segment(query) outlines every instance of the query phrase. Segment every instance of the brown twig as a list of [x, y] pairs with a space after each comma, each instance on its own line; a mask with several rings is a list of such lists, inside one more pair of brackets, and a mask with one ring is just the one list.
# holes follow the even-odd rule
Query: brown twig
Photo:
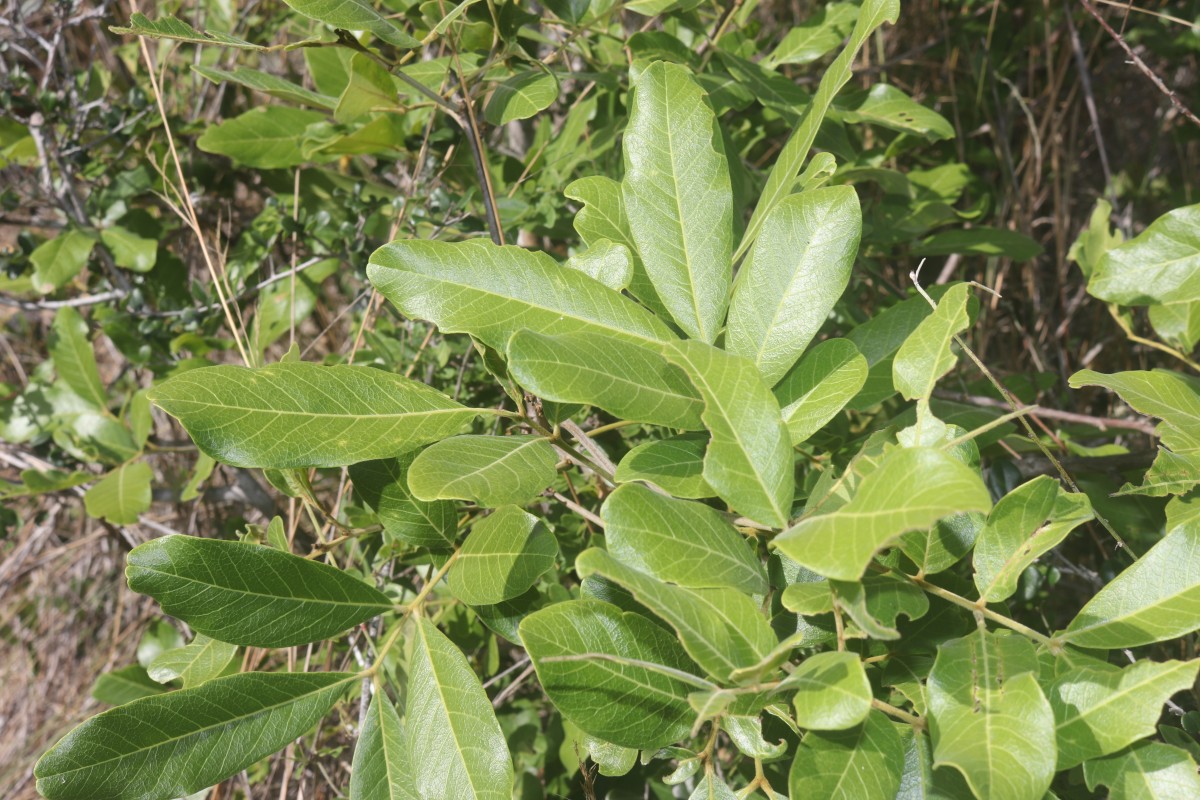
[[[1113, 428], [1127, 429], [1150, 435], [1155, 435], [1155, 424], [1147, 420], [1098, 417], [1084, 414], [1037, 407], [1036, 411], [1031, 411], [1031, 416], [1063, 422], [1088, 425], [1098, 428], [1103, 431]], [[990, 397], [965, 394], [947, 391], [937, 390], [933, 393], [936, 398], [987, 408], [1009, 409], [1010, 405], [1004, 401]]]

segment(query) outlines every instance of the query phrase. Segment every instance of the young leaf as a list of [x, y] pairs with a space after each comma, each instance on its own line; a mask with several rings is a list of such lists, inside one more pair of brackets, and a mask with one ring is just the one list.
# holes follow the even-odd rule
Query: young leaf
[[375, 511], [384, 529], [385, 535], [412, 545], [444, 550], [454, 543], [457, 537], [457, 515], [454, 503], [446, 500], [427, 502], [414, 498], [408, 486], [408, 472], [416, 454], [408, 453], [395, 458], [363, 462], [349, 466], [349, 475], [357, 494], [363, 502]]
[[716, 494], [703, 478], [703, 457], [709, 441], [707, 436], [684, 435], [644, 443], [631, 449], [618, 464], [614, 479], [619, 483], [638, 481], [653, 483], [678, 498], [696, 499], [712, 497]]
[[48, 294], [74, 278], [86, 265], [95, 244], [94, 238], [87, 233], [74, 229], [69, 229], [41, 244], [30, 253], [29, 260], [35, 268], [31, 280], [34, 290], [41, 294]]
[[195, 143], [204, 152], [228, 156], [240, 164], [260, 169], [274, 169], [298, 166], [307, 160], [301, 149], [302, 134], [310, 124], [324, 121], [325, 115], [319, 112], [277, 105], [259, 107], [214, 126], [207, 127]]
[[458, 648], [428, 620], [421, 618], [416, 621], [413, 635], [415, 646], [410, 662], [403, 749], [408, 763], [412, 790], [417, 796], [431, 800], [511, 800], [514, 771], [507, 743], [488, 698], [471, 666]]
[[1175, 209], [1160, 217], [1137, 237], [1104, 253], [1092, 272], [1087, 291], [1099, 299], [1128, 306], [1137, 306], [1195, 301], [1200, 299], [1200, 214], [1200, 204]]
[[423, 384], [376, 369], [348, 366], [321, 366], [306, 362], [278, 363], [257, 369], [223, 365], [191, 370], [175, 376], [149, 390], [150, 401], [178, 419], [203, 451], [232, 466], [287, 469], [342, 466], [372, 459], [392, 457], [457, 433], [480, 412], [463, 407]]
[[630, 230], [653, 286], [674, 320], [691, 337], [711, 344], [715, 340], [725, 315], [732, 272], [732, 194], [728, 166], [721, 141], [715, 137], [716, 118], [704, 92], [685, 66], [657, 61], [642, 71], [634, 82], [630, 114], [623, 141], [625, 174], [621, 187]]
[[1079, 647], [1101, 649], [1128, 648], [1176, 638], [1200, 629], [1200, 560], [1196, 556], [1200, 543], [1200, 525], [1194, 521], [1170, 532], [1139, 559], [1107, 585], [1087, 603], [1059, 638]]
[[325, 639], [395, 607], [386, 595], [340, 569], [261, 545], [170, 534], [138, 546], [129, 553], [126, 574], [131, 590], [154, 597], [168, 614], [186, 622], [196, 631], [226, 643], [260, 647], [287, 647]]
[[523, 327], [540, 333], [557, 334], [587, 331], [640, 343], [668, 341], [675, 338], [666, 325], [636, 303], [577, 270], [564, 269], [547, 255], [511, 246], [499, 247], [479, 239], [453, 244], [434, 241], [401, 240], [385, 245], [371, 255], [366, 273], [374, 286], [409, 318], [430, 320], [446, 333], [469, 333], [503, 353], [512, 334]]
[[872, 691], [860, 658], [854, 653], [842, 651], [818, 653], [805, 659], [797, 668], [780, 683], [777, 692], [796, 692], [792, 700], [796, 710], [796, 723], [802, 728], [813, 730], [841, 730], [859, 725], [865, 721], [871, 707]]
[[623, 746], [652, 751], [686, 737], [695, 715], [686, 698], [695, 685], [670, 673], [694, 674], [696, 668], [674, 638], [659, 625], [638, 614], [621, 612], [616, 606], [593, 600], [575, 600], [556, 603], [526, 617], [520, 624], [520, 636], [535, 667], [540, 684], [562, 716], [592, 736]]
[[600, 239], [583, 251], [573, 255], [564, 262], [565, 267], [578, 270], [618, 292], [628, 288], [633, 276], [633, 256], [627, 246], [605, 239]]
[[117, 467], [92, 486], [84, 495], [85, 508], [89, 516], [99, 519], [103, 518], [116, 525], [130, 525], [137, 522], [140, 514], [149, 509], [152, 497], [151, 486], [153, 475], [150, 466], [142, 460]]
[[37, 790], [49, 800], [76, 800], [80, 798], [109, 798], [113, 800], [173, 800], [207, 788], [277, 751], [312, 727], [359, 678], [348, 673], [244, 673], [210, 681], [200, 686], [136, 700], [92, 717], [64, 736], [36, 765]]
[[330, 0], [285, 0], [288, 6], [306, 17], [328, 24], [336, 29], [355, 30], [367, 30], [380, 39], [398, 48], [406, 49], [417, 48], [421, 43], [401, 29], [394, 23], [378, 11], [366, 0], [338, 0], [334, 3]]
[[555, 480], [558, 457], [554, 448], [545, 437], [534, 435], [493, 436], [489, 435], [464, 435], [442, 440], [428, 447], [416, 456], [408, 473], [408, 486], [414, 497], [423, 501], [458, 499], [473, 501], [483, 507], [495, 507], [508, 504], [521, 505], [529, 501]]
[[491, 605], [517, 597], [533, 586], [539, 577], [552, 567], [558, 554], [557, 540], [541, 520], [515, 506], [503, 506], [475, 524], [465, 542], [449, 578], [449, 590], [460, 600], [471, 605]]
[[63, 307], [56, 313], [51, 329], [48, 345], [50, 354], [59, 377], [78, 395], [97, 409], [104, 410], [108, 404], [108, 397], [99, 373], [92, 344], [88, 338], [88, 326], [78, 311], [70, 307]]
[[637, 484], [618, 487], [605, 501], [600, 513], [605, 525], [606, 548], [617, 560], [662, 580], [690, 588], [711, 588], [728, 587], [749, 594], [766, 594], [768, 584], [762, 565], [740, 533], [715, 510], [703, 504], [667, 497]]
[[377, 689], [370, 702], [353, 756], [349, 788], [349, 800], [413, 800], [407, 785], [406, 766], [403, 747], [403, 728], [399, 714], [383, 692]]
[[1094, 790], [1102, 784], [1109, 789], [1108, 800], [1178, 800], [1200, 796], [1200, 777], [1197, 773], [1197, 764], [1185, 750], [1155, 742], [1142, 742], [1114, 755], [1084, 763], [1084, 776], [1088, 790]]
[[803, 443], [832, 419], [862, 389], [868, 374], [868, 364], [853, 343], [845, 339], [829, 339], [815, 346], [783, 377], [773, 391], [782, 408], [782, 415], [794, 446]]
[[1016, 592], [1018, 579], [1025, 569], [1044, 553], [1056, 546], [1075, 528], [1094, 517], [1091, 505], [1086, 495], [1063, 491], [1057, 480], [1047, 476], [1039, 476], [1014, 490], [996, 503], [976, 541], [973, 557], [974, 581], [981, 597], [988, 602], [1001, 602]]
[[1055, 772], [1055, 737], [1053, 713], [1036, 680], [1037, 659], [1032, 645], [1022, 637], [978, 631], [940, 646], [928, 683], [929, 709], [935, 766], [952, 766], [963, 774], [976, 796], [1002, 800], [1040, 800], [1049, 787]]
[[582, 552], [576, 560], [576, 572], [583, 578], [597, 574], [622, 586], [637, 600], [666, 621], [676, 630], [687, 653], [712, 676], [725, 681], [737, 669], [750, 667], [762, 661], [778, 642], [767, 621], [751, 597], [729, 588], [693, 589], [666, 583], [617, 561], [606, 551], [593, 548]]
[[713, 772], [706, 771], [704, 775], [697, 783], [695, 790], [689, 795], [688, 800], [737, 800], [737, 796], [727, 784], [716, 776]]
[[562, 402], [594, 405], [622, 419], [691, 430], [703, 429], [701, 414], [703, 402], [684, 372], [655, 350], [594, 333], [578, 333], [549, 336], [522, 329], [515, 333], [508, 343], [509, 368], [513, 376], [523, 387], [542, 398]]
[[719, 496], [737, 511], [758, 522], [775, 526], [784, 526], [790, 514], [795, 485], [789, 436], [781, 418], [777, 401], [763, 383], [757, 370], [751, 362], [696, 341], [687, 341], [676, 344], [668, 355], [685, 370], [706, 404], [701, 417], [712, 436], [704, 461], [703, 477]]
[[1058, 676], [1048, 690], [1049, 701], [1055, 713], [1058, 754], [1057, 770], [1066, 770], [1086, 761], [1113, 753], [1141, 739], [1154, 735], [1163, 704], [1175, 693], [1191, 688], [1200, 669], [1200, 660], [1186, 662], [1170, 661], [1160, 663], [1140, 661], [1122, 669], [1106, 664], [1078, 666]]
[[1164, 420], [1157, 432], [1164, 445], [1179, 453], [1200, 449], [1200, 380], [1178, 372], [1157, 369], [1149, 371], [1129, 371], [1106, 375], [1083, 369], [1069, 377], [1069, 385], [1073, 388], [1084, 386], [1100, 386], [1115, 392], [1137, 412]]
[[548, 107], [557, 99], [559, 92], [558, 80], [553, 73], [543, 69], [533, 69], [517, 73], [496, 87], [484, 110], [485, 119], [492, 125], [503, 125], [515, 120], [529, 119]]
[[901, 90], [887, 84], [876, 83], [869, 91], [846, 97], [836, 104], [844, 121], [851, 123], [870, 123], [901, 132], [915, 134], [931, 141], [954, 138], [955, 132], [953, 126], [941, 115], [915, 101]]
[[846, 288], [859, 244], [862, 217], [857, 194], [851, 186], [827, 187], [784, 198], [763, 221], [762, 230], [734, 284], [726, 334], [726, 350], [754, 361], [768, 386], [774, 386], [793, 365], [826, 320], [834, 304]]
[[953, 337], [965, 329], [969, 322], [967, 307], [969, 284], [955, 284], [946, 292], [931, 315], [925, 318], [899, 348], [893, 363], [893, 382], [897, 390], [908, 400], [921, 399], [928, 400], [937, 381], [954, 367], [956, 358], [951, 349]]
[[893, 449], [877, 468], [864, 478], [849, 503], [828, 514], [807, 517], [775, 538], [773, 545], [790, 558], [821, 575], [835, 580], [856, 581], [862, 576], [875, 553], [907, 531], [932, 526], [938, 519], [963, 511], [987, 510], [991, 504], [990, 496], [977, 472], [940, 450], [915, 447]]
[[116, 706], [125, 704], [144, 697], [154, 696], [164, 693], [167, 689], [151, 678], [140, 664], [133, 665], [103, 673], [98, 676], [91, 690], [92, 697], [103, 703]]
[[261, 46], [223, 33], [206, 31], [202, 32], [173, 16], [169, 15], [153, 21], [140, 12], [131, 15], [129, 26], [125, 27], [111, 26], [110, 30], [114, 33], [180, 41], [195, 44], [206, 44], [248, 50], [266, 51], [273, 48]]
[[831, 800], [894, 800], [899, 787], [904, 757], [904, 745], [896, 726], [880, 712], [872, 711], [861, 725], [846, 730], [833, 732], [811, 731], [804, 736], [791, 767], [788, 781], [789, 793], [792, 798], [819, 798]]
[[174, 680], [181, 680], [184, 689], [193, 688], [222, 675], [236, 654], [236, 646], [215, 640], [199, 633], [188, 645], [163, 652], [156, 656], [147, 669], [149, 676], [158, 683], [168, 683]]

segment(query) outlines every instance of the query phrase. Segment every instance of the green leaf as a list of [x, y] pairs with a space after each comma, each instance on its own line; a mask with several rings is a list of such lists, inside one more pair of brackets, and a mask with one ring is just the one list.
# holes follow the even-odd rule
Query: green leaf
[[698, 782], [694, 791], [689, 795], [688, 800], [737, 800], [737, 795], [723, 781], [716, 777], [714, 773], [706, 771], [704, 775]]
[[1142, 742], [1110, 757], [1084, 763], [1084, 777], [1089, 790], [1095, 790], [1100, 784], [1109, 788], [1108, 800], [1176, 800], [1200, 796], [1200, 778], [1197, 774], [1197, 764], [1185, 750], [1155, 742]]
[[733, 257], [735, 263], [755, 241], [769, 213], [789, 195], [815, 141], [822, 122], [835, 96], [851, 77], [853, 64], [860, 48], [873, 31], [885, 22], [894, 23], [898, 16], [900, 8], [898, 0], [865, 0], [860, 9], [849, 42], [824, 73], [812, 101], [805, 109], [797, 126], [782, 149]]
[[323, 640], [395, 607], [388, 597], [373, 587], [335, 567], [261, 545], [170, 534], [138, 546], [129, 553], [126, 574], [131, 590], [154, 597], [166, 613], [187, 622], [195, 631], [230, 644], [261, 647], [285, 647]]
[[939, 256], [957, 254], [1007, 257], [1019, 262], [1031, 260], [1042, 253], [1042, 246], [1026, 235], [1013, 231], [982, 226], [976, 226], [968, 229], [952, 229], [939, 232], [925, 238], [912, 248], [912, 254], [920, 256]]
[[1093, 270], [1088, 286], [1089, 293], [1102, 300], [1128, 306], [1139, 306], [1200, 300], [1200, 214], [1200, 204], [1175, 209], [1160, 217], [1134, 239], [1105, 252]]
[[457, 537], [457, 516], [455, 504], [449, 501], [426, 502], [415, 498], [408, 487], [408, 471], [417, 454], [410, 453], [391, 459], [383, 459], [359, 463], [349, 466], [349, 475], [358, 496], [377, 514], [386, 536], [416, 546], [445, 549], [454, 544]]
[[633, 277], [634, 260], [629, 248], [625, 245], [605, 239], [600, 239], [589, 245], [583, 252], [575, 254], [564, 263], [566, 267], [580, 271], [616, 291], [622, 291], [628, 287]]
[[667, 497], [637, 484], [618, 487], [605, 501], [600, 514], [605, 524], [605, 544], [612, 556], [625, 564], [662, 580], [690, 588], [710, 588], [727, 587], [751, 594], [765, 594], [768, 588], [766, 576], [760, 562], [739, 532], [715, 510], [701, 503]]
[[953, 126], [941, 115], [915, 101], [901, 90], [884, 83], [876, 83], [869, 91], [856, 93], [845, 97], [836, 104], [843, 120], [849, 123], [869, 123], [904, 133], [911, 133], [932, 141], [954, 138], [955, 132]]
[[98, 370], [93, 346], [88, 337], [88, 326], [78, 311], [70, 307], [63, 307], [55, 315], [51, 328], [48, 344], [50, 355], [54, 362], [56, 372], [72, 391], [97, 409], [102, 410], [107, 407], [108, 398]]
[[916, 447], [893, 449], [873, 472], [864, 478], [849, 503], [828, 514], [807, 517], [775, 538], [773, 545], [790, 558], [819, 574], [836, 580], [855, 581], [861, 578], [874, 554], [907, 531], [929, 527], [939, 519], [963, 511], [987, 510], [991, 504], [990, 496], [979, 475], [961, 462], [940, 450]]
[[834, 591], [833, 602], [869, 638], [884, 640], [897, 640], [901, 638], [895, 627], [899, 615], [903, 614], [910, 619], [918, 619], [928, 611], [929, 603], [923, 591], [905, 579], [890, 575], [868, 576], [859, 582], [832, 581], [830, 586]]
[[1200, 449], [1200, 380], [1177, 372], [1157, 369], [1150, 371], [1129, 371], [1106, 375], [1087, 370], [1078, 371], [1069, 378], [1069, 385], [1073, 388], [1084, 386], [1100, 386], [1114, 391], [1137, 412], [1164, 420], [1157, 431], [1164, 445], [1179, 453]]
[[1160, 497], [1172, 494], [1181, 495], [1200, 483], [1200, 451], [1194, 451], [1183, 454], [1178, 454], [1160, 447], [1154, 461], [1144, 475], [1141, 484], [1136, 486], [1131, 483], [1125, 483], [1113, 496], [1138, 495]]
[[421, 383], [372, 368], [291, 362], [254, 369], [224, 365], [191, 370], [174, 376], [149, 391], [150, 401], [178, 419], [202, 451], [231, 466], [285, 469], [343, 466], [367, 460], [392, 457], [460, 432], [480, 411], [467, 409]]
[[738, 512], [758, 522], [775, 526], [784, 526], [790, 514], [795, 485], [789, 436], [783, 424], [777, 401], [762, 381], [752, 362], [696, 341], [686, 341], [676, 345], [667, 356], [684, 369], [706, 404], [701, 418], [713, 436], [705, 455], [703, 477], [719, 496]]
[[111, 26], [109, 30], [118, 34], [144, 36], [149, 38], [175, 40], [195, 44], [206, 44], [248, 50], [264, 51], [274, 49], [254, 44], [239, 38], [223, 33], [206, 31], [202, 32], [173, 16], [169, 15], [153, 21], [141, 13], [133, 13], [128, 27]]
[[151, 678], [139, 663], [101, 674], [96, 680], [91, 691], [92, 697], [101, 702], [111, 705], [122, 705], [144, 697], [156, 696], [165, 692], [167, 689]]
[[30, 253], [29, 258], [34, 268], [31, 280], [34, 290], [41, 294], [47, 294], [62, 286], [76, 276], [86, 265], [95, 244], [93, 237], [87, 233], [74, 229], [68, 229], [57, 236], [41, 244]]
[[861, 212], [857, 194], [851, 186], [826, 187], [785, 198], [764, 218], [761, 232], [734, 284], [726, 335], [726, 350], [754, 361], [768, 385], [774, 385], [788, 372], [829, 316], [831, 309], [846, 288], [861, 237]]
[[403, 728], [399, 714], [381, 689], [377, 688], [371, 700], [353, 755], [349, 789], [350, 800], [411, 800], [412, 796], [406, 784], [405, 759], [403, 747]]
[[[849, 331], [847, 337], [859, 350], [866, 359], [869, 367], [868, 377], [863, 389], [848, 405], [852, 409], [863, 410], [892, 396], [896, 391], [892, 379], [892, 368], [895, 354], [909, 336], [932, 311], [928, 303], [923, 297], [915, 296], [890, 307]], [[931, 287], [929, 292], [936, 300], [939, 296], [937, 290], [944, 287]]]
[[121, 465], [110, 472], [88, 489], [84, 496], [85, 508], [89, 516], [99, 519], [103, 518], [116, 525], [130, 525], [137, 522], [140, 514], [149, 509], [152, 497], [151, 486], [153, 474], [149, 465], [143, 461]]
[[315, 92], [270, 73], [243, 67], [237, 67], [231, 71], [205, 66], [193, 64], [191, 69], [214, 83], [231, 82], [274, 97], [328, 110], [332, 110], [337, 103], [335, 98]]
[[1156, 334], [1165, 341], [1186, 353], [1192, 352], [1200, 340], [1200, 301], [1162, 305], [1152, 305], [1148, 310], [1148, 318]]
[[725, 680], [736, 670], [756, 665], [776, 646], [777, 640], [764, 616], [751, 598], [731, 588], [691, 589], [664, 582], [619, 562], [605, 551], [594, 548], [582, 552], [576, 560], [576, 571], [582, 579], [597, 574], [622, 586], [637, 600], [666, 621], [676, 630], [685, 650], [702, 668], [718, 679]]
[[1164, 704], [1172, 695], [1191, 688], [1200, 669], [1200, 660], [1186, 662], [1170, 661], [1160, 663], [1140, 661], [1122, 669], [1101, 662], [1074, 667], [1056, 678], [1048, 690], [1049, 701], [1055, 713], [1058, 755], [1057, 770], [1066, 770], [1086, 761], [1113, 753], [1146, 737], [1153, 736]]
[[416, 456], [408, 473], [409, 488], [415, 498], [424, 501], [455, 499], [472, 501], [483, 507], [525, 504], [551, 484], [556, 476], [557, 452], [545, 437], [533, 435], [494, 436], [490, 435], [463, 435], [442, 440], [428, 447]]
[[935, 574], [951, 567], [971, 550], [987, 518], [984, 514], [977, 512], [968, 512], [949, 516], [939, 521], [929, 529], [912, 531], [901, 536], [899, 545], [904, 554], [926, 574]]
[[43, 756], [35, 768], [38, 791], [49, 800], [74, 800], [78, 798], [107, 798], [111, 800], [172, 800], [210, 787], [280, 749], [315, 725], [344, 693], [358, 681], [358, 675], [345, 673], [246, 673], [213, 680], [198, 687], [140, 699], [99, 714], [76, 727]]
[[715, 340], [725, 315], [732, 272], [732, 194], [728, 164], [723, 153], [723, 145], [715, 133], [716, 118], [704, 92], [685, 66], [657, 61], [644, 69], [634, 82], [630, 114], [623, 141], [625, 172], [621, 187], [631, 233], [654, 288], [676, 323], [691, 337], [711, 344]]
[[900, 786], [901, 772], [904, 761], [904, 745], [896, 726], [880, 712], [872, 711], [863, 724], [847, 730], [833, 732], [811, 731], [804, 736], [791, 767], [788, 781], [789, 795], [794, 798], [819, 798], [831, 800], [894, 800]]
[[285, 0], [288, 6], [306, 17], [325, 23], [336, 29], [369, 31], [380, 39], [398, 48], [405, 49], [420, 47], [420, 42], [402, 30], [394, 23], [378, 11], [366, 0]]
[[334, 111], [334, 118], [340, 123], [351, 123], [370, 116], [377, 108], [389, 109], [394, 108], [398, 105], [397, 89], [397, 82], [388, 71], [365, 53], [355, 53], [348, 66], [347, 83], [337, 100]]
[[143, 273], [150, 271], [155, 266], [157, 259], [158, 242], [154, 239], [142, 237], [119, 225], [113, 225], [101, 231], [100, 236], [103, 243], [112, 254], [114, 262], [117, 266], [136, 272]]
[[449, 590], [460, 600], [471, 605], [491, 605], [517, 597], [534, 585], [539, 577], [552, 567], [558, 554], [557, 540], [541, 520], [515, 506], [502, 506], [474, 525], [462, 548], [449, 578]]
[[1023, 637], [979, 631], [941, 645], [928, 680], [929, 710], [935, 766], [952, 766], [963, 774], [976, 796], [999, 800], [1040, 800], [1049, 787], [1055, 772], [1055, 736], [1053, 711], [1036, 681], [1037, 659], [1032, 645]]
[[801, 444], [828, 423], [862, 388], [868, 375], [868, 364], [853, 343], [846, 339], [835, 338], [824, 341], [815, 346], [786, 374], [775, 388], [774, 393], [782, 408], [782, 415], [793, 445]]
[[592, 332], [638, 343], [669, 341], [674, 338], [667, 326], [636, 303], [578, 271], [563, 268], [547, 255], [511, 246], [499, 247], [479, 239], [453, 244], [431, 241], [403, 240], [386, 245], [372, 253], [366, 273], [377, 289], [410, 318], [430, 320], [446, 333], [469, 333], [502, 353], [513, 333], [523, 328], [550, 334]]
[[973, 558], [974, 581], [981, 598], [989, 602], [1000, 602], [1015, 593], [1020, 574], [1039, 557], [1059, 544], [1075, 528], [1095, 517], [1087, 495], [1064, 492], [1057, 480], [1048, 476], [1040, 476], [1015, 489], [996, 503], [976, 541]]
[[[526, 617], [520, 624], [520, 637], [533, 662], [541, 686], [564, 717], [589, 734], [618, 745], [652, 751], [686, 737], [695, 716], [686, 698], [694, 685], [666, 674], [673, 670], [691, 674], [696, 669], [678, 643], [664, 628], [638, 614], [621, 612], [616, 606], [593, 600], [573, 600], [553, 604]], [[651, 669], [647, 665], [666, 667], [665, 671]]]
[[1132, 565], [1126, 569], [1090, 600], [1068, 626], [1059, 639], [1084, 648], [1107, 649], [1128, 648], [1176, 638], [1200, 629], [1200, 560], [1196, 556], [1200, 543], [1200, 525], [1194, 521], [1170, 532]]
[[556, 401], [594, 405], [622, 419], [693, 430], [703, 428], [701, 417], [703, 403], [685, 373], [657, 351], [596, 333], [584, 332], [551, 336], [523, 330], [514, 333], [508, 344], [509, 367], [512, 375], [524, 388], [543, 398]]
[[180, 679], [185, 689], [192, 688], [222, 675], [236, 654], [237, 647], [199, 634], [188, 645], [166, 651], [156, 656], [147, 669], [150, 678], [159, 683], [167, 683]]
[[776, 47], [763, 61], [764, 66], [772, 68], [781, 64], [806, 64], [817, 60], [837, 47], [849, 33], [859, 12], [859, 8], [850, 3], [833, 2], [826, 4], [799, 25], [791, 28]]
[[951, 348], [954, 336], [966, 329], [969, 323], [967, 303], [970, 286], [966, 283], [953, 285], [944, 295], [931, 315], [925, 318], [899, 348], [893, 363], [893, 382], [897, 390], [908, 400], [923, 399], [928, 400], [937, 381], [954, 367], [957, 359]]
[[515, 120], [527, 119], [546, 109], [557, 99], [559, 92], [558, 80], [552, 72], [540, 69], [535, 69], [518, 72], [495, 88], [484, 110], [485, 119], [492, 125], [503, 125]]
[[614, 479], [619, 483], [634, 481], [643, 481], [655, 484], [675, 497], [693, 499], [713, 497], [715, 493], [703, 478], [703, 457], [709, 441], [708, 436], [684, 435], [644, 443], [630, 450], [618, 464]]
[[793, 701], [796, 711], [796, 722], [799, 727], [811, 730], [841, 730], [859, 725], [865, 721], [871, 708], [872, 691], [860, 658], [857, 654], [843, 651], [818, 653], [805, 659], [795, 670], [782, 681], [776, 691], [781, 693], [795, 691]]
[[407, 754], [412, 792], [428, 800], [511, 800], [514, 775], [509, 749], [490, 702], [475, 673], [460, 650], [428, 620], [421, 618], [414, 625], [414, 650], [408, 666], [409, 673], [403, 750]]
[[301, 149], [302, 136], [308, 125], [325, 120], [325, 115], [319, 112], [283, 106], [273, 105], [259, 107], [206, 129], [195, 143], [203, 151], [232, 158], [236, 163], [259, 169], [272, 169], [293, 167], [305, 163], [306, 159]]

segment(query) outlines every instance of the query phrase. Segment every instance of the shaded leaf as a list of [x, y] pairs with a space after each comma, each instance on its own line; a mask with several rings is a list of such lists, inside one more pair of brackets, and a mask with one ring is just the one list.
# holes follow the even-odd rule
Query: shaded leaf
[[969, 322], [967, 307], [969, 284], [955, 284], [946, 292], [931, 315], [925, 318], [899, 348], [893, 363], [893, 384], [905, 399], [923, 399], [928, 400], [937, 381], [954, 367], [956, 357], [951, 349], [954, 336], [966, 329]]
[[174, 680], [181, 680], [185, 689], [192, 688], [222, 675], [236, 654], [237, 647], [199, 634], [187, 645], [160, 653], [150, 664], [147, 671], [151, 679], [159, 683], [168, 683]]
[[92, 344], [88, 337], [88, 327], [82, 316], [73, 307], [63, 307], [55, 314], [48, 341], [49, 351], [57, 373], [72, 391], [97, 409], [102, 410], [107, 407], [108, 399], [104, 384], [100, 377]]
[[851, 341], [844, 339], [829, 339], [815, 346], [783, 377], [773, 391], [782, 408], [782, 415], [793, 445], [801, 444], [823, 427], [859, 392], [866, 380], [868, 372], [868, 363]]
[[485, 119], [492, 125], [502, 125], [515, 120], [523, 120], [534, 116], [550, 106], [558, 97], [559, 87], [556, 75], [540, 68], [516, 73], [495, 88], [484, 110]]
[[893, 800], [900, 785], [901, 771], [904, 761], [904, 745], [896, 726], [880, 712], [872, 711], [862, 725], [840, 732], [811, 731], [804, 736], [790, 770], [788, 782], [790, 796], [796, 798], [819, 798], [833, 800]]
[[194, 64], [191, 69], [214, 83], [231, 82], [274, 97], [332, 111], [336, 103], [335, 98], [312, 91], [268, 72], [242, 67], [238, 67], [231, 71]]
[[473, 501], [484, 507], [524, 504], [543, 491], [555, 479], [558, 454], [545, 437], [534, 435], [495, 436], [487, 435], [463, 435], [442, 440], [428, 447], [416, 456], [408, 473], [408, 487], [416, 499], [426, 501], [457, 499]]
[[134, 665], [103, 673], [98, 676], [91, 690], [92, 697], [101, 702], [111, 705], [123, 705], [137, 699], [158, 695], [168, 690], [149, 676], [146, 669], [139, 664]]
[[491, 605], [517, 597], [533, 586], [539, 577], [552, 567], [558, 554], [557, 540], [541, 520], [515, 506], [503, 506], [474, 525], [462, 548], [449, 578], [449, 591], [464, 602], [473, 605]]
[[89, 517], [102, 518], [116, 525], [131, 525], [137, 522], [140, 514], [149, 509], [152, 497], [151, 486], [153, 474], [149, 465], [143, 461], [121, 465], [110, 472], [92, 486], [84, 495], [85, 508]]
[[452, 546], [457, 537], [457, 514], [454, 502], [443, 500], [428, 502], [414, 498], [408, 486], [408, 471], [416, 456], [414, 452], [394, 458], [363, 462], [349, 466], [349, 475], [356, 492], [363, 502], [376, 512], [386, 536], [413, 545], [441, 549]]
[[1026, 235], [1013, 231], [982, 226], [977, 226], [967, 229], [951, 229], [932, 234], [914, 245], [911, 253], [920, 256], [938, 256], [958, 254], [1007, 257], [1019, 262], [1031, 260], [1042, 253], [1041, 245]]
[[618, 464], [615, 479], [619, 483], [634, 481], [644, 481], [654, 483], [675, 497], [693, 499], [712, 497], [716, 494], [703, 478], [703, 457], [709, 441], [707, 436], [677, 436], [666, 439], [646, 442], [631, 449]]
[[325, 23], [336, 29], [355, 30], [367, 30], [380, 39], [396, 47], [406, 49], [420, 47], [419, 42], [378, 11], [366, 0], [285, 0], [288, 6], [306, 17]]

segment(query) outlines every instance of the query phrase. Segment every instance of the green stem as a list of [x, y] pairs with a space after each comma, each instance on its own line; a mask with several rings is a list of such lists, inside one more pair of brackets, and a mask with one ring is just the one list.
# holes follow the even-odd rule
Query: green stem
[[934, 596], [971, 611], [976, 614], [1023, 635], [1038, 643], [1054, 649], [1058, 648], [1058, 641], [1017, 621], [989, 609], [983, 599], [974, 601], [935, 585], [923, 578], [899, 572], [897, 574], [902, 575], [928, 593]]
[[442, 579], [459, 556], [461, 550], [455, 549], [440, 569], [430, 577], [426, 581], [414, 599], [406, 607], [404, 612], [385, 642], [377, 651], [375, 660], [364, 674], [373, 676], [378, 673], [387, 654], [394, 645], [404, 627], [404, 623], [415, 611], [419, 610], [425, 600], [435, 587]]

